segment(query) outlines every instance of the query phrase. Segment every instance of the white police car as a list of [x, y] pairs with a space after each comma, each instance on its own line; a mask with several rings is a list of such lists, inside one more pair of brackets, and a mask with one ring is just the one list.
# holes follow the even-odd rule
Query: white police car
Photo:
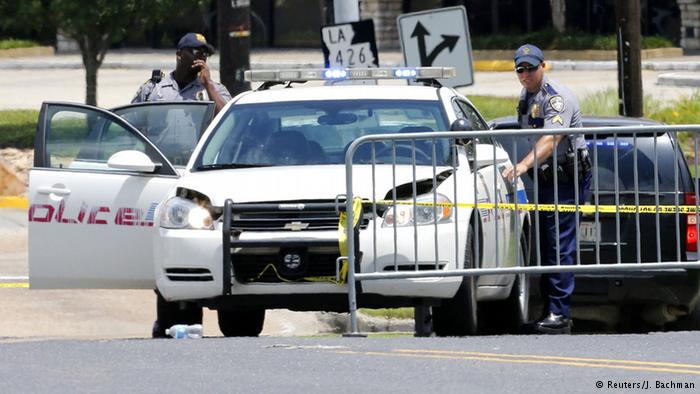
[[[344, 159], [349, 144], [362, 135], [447, 130], [454, 128], [488, 129], [482, 117], [466, 98], [452, 89], [435, 85], [434, 79], [447, 77], [451, 69], [427, 68], [419, 69], [318, 70], [258, 71], [246, 74], [253, 80], [266, 81], [256, 90], [237, 95], [212, 122], [212, 103], [193, 102], [143, 103], [108, 111], [79, 104], [44, 103], [37, 132], [35, 164], [30, 176], [29, 243], [30, 284], [32, 288], [156, 288], [168, 301], [190, 301], [219, 311], [219, 326], [226, 336], [255, 335], [261, 332], [265, 309], [348, 310], [346, 268], [337, 264], [343, 245], [338, 230], [342, 197], [346, 192]], [[506, 210], [473, 209], [473, 202], [507, 202], [525, 194], [521, 183], [515, 191], [499, 174], [510, 162], [506, 153], [489, 138], [465, 141], [438, 139], [360, 146], [354, 157], [354, 195], [369, 200], [413, 201], [414, 189], [417, 201], [466, 204], [415, 211], [405, 205], [379, 204], [376, 211], [367, 203], [357, 230], [359, 235], [357, 272], [417, 269], [511, 266], [527, 257], [528, 215]], [[477, 331], [477, 304], [485, 323], [518, 327], [527, 319], [528, 282], [516, 275], [364, 281], [358, 286], [358, 306], [377, 307], [433, 305], [434, 329], [440, 335], [464, 335]], [[429, 81], [431, 86], [361, 85], [273, 88], [274, 84], [329, 78], [391, 79], [397, 76]]]

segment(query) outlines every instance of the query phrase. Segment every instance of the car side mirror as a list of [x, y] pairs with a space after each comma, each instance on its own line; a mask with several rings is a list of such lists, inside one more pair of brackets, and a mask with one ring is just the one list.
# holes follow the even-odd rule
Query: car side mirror
[[501, 147], [488, 144], [473, 144], [471, 149], [467, 149], [467, 157], [473, 170], [478, 170], [485, 167], [493, 165], [494, 166], [509, 161], [509, 156]]
[[450, 131], [469, 131], [473, 130], [472, 124], [467, 119], [461, 118], [456, 120], [452, 123], [450, 127]]
[[133, 150], [125, 150], [114, 153], [107, 161], [107, 166], [114, 169], [150, 173], [154, 172], [157, 166], [145, 153]]
[[[471, 123], [467, 119], [461, 118], [455, 120], [450, 127], [450, 131], [470, 131], [474, 130]], [[464, 139], [458, 139], [456, 143], [463, 145], [467, 145], [469, 140]]]

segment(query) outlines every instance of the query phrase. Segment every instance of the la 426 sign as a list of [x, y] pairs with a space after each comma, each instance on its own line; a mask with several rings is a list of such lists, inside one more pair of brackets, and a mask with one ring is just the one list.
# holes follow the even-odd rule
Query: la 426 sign
[[356, 68], [379, 67], [378, 54], [375, 40], [373, 20], [364, 20], [362, 21], [341, 24], [325, 26], [321, 28], [325, 68]]

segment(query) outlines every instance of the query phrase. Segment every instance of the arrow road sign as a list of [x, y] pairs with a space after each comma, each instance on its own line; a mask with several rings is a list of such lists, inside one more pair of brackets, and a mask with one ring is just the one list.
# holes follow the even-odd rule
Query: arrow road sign
[[448, 66], [457, 68], [457, 77], [439, 81], [446, 86], [467, 86], [473, 84], [473, 77], [472, 54], [466, 10], [462, 5], [458, 7], [451, 7], [400, 15], [397, 20], [400, 38], [404, 55], [405, 65], [410, 66]]
[[448, 48], [451, 53], [459, 40], [460, 36], [456, 35], [442, 35], [443, 40], [428, 54], [426, 54], [425, 37], [426, 36], [430, 35], [429, 31], [418, 21], [412, 34], [411, 37], [416, 37], [417, 40], [421, 66], [432, 66], [435, 59], [443, 49]]

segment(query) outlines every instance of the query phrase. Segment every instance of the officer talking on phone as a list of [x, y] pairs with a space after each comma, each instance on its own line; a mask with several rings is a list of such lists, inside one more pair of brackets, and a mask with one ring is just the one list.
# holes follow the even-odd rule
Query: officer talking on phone
[[[202, 34], [194, 33], [187, 33], [178, 42], [176, 54], [176, 69], [165, 76], [160, 70], [154, 70], [151, 78], [139, 88], [131, 103], [137, 103], [151, 101], [213, 101], [215, 105], [215, 113], [219, 112], [232, 97], [225, 86], [212, 80], [207, 60], [214, 52], [214, 47], [208, 43]], [[166, 337], [165, 330], [175, 324], [202, 324], [202, 307], [192, 303], [180, 302], [168, 302], [156, 289], [157, 301], [157, 317], [152, 329], [153, 338]]]
[[131, 103], [136, 103], [150, 101], [184, 101], [188, 100], [211, 101], [215, 102], [215, 113], [219, 112], [232, 97], [225, 86], [212, 80], [207, 60], [214, 52], [214, 47], [208, 43], [203, 35], [198, 33], [187, 33], [178, 42], [176, 54], [176, 69], [170, 73], [166, 75], [155, 69], [151, 78], [139, 88]]
[[[578, 183], [579, 205], [586, 201], [591, 179], [591, 164], [585, 140], [583, 135], [545, 135], [530, 137], [532, 149], [520, 162], [504, 171], [503, 175], [510, 181], [528, 172], [534, 177], [535, 162], [537, 162], [537, 175], [538, 199], [540, 204], [553, 204], [555, 200], [554, 172], [556, 172], [556, 188], [559, 204], [574, 204], [576, 192], [574, 171], [578, 171]], [[549, 129], [582, 127], [578, 100], [569, 89], [546, 76], [543, 52], [535, 45], [525, 44], [516, 50], [514, 58], [515, 70], [522, 86], [518, 109], [518, 118], [522, 129]], [[576, 248], [576, 213], [539, 211], [540, 246], [543, 265], [573, 265]], [[535, 330], [541, 333], [552, 334], [571, 333], [570, 301], [574, 288], [574, 273], [542, 274], [540, 288], [545, 306], [545, 314], [535, 325]], [[557, 249], [557, 233], [556, 218], [558, 214], [559, 251]]]

